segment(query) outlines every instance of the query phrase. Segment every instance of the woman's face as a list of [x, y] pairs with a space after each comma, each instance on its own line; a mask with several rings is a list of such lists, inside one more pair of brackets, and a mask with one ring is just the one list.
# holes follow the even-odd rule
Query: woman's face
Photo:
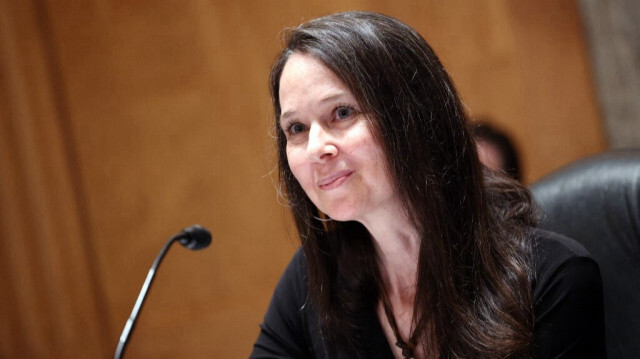
[[395, 209], [396, 200], [380, 146], [374, 139], [369, 129], [367, 116], [362, 113], [359, 105], [344, 83], [331, 71], [318, 60], [308, 54], [294, 53], [286, 63], [280, 78], [279, 98], [282, 112], [280, 125], [287, 138], [286, 152], [289, 165], [294, 175], [308, 196], [319, 209], [334, 219], [343, 221], [356, 220], [365, 223], [376, 218], [376, 214]]

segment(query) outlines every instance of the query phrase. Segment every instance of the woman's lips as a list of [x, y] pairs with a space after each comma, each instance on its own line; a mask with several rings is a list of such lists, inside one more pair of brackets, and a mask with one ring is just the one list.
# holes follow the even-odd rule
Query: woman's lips
[[333, 189], [338, 187], [347, 180], [354, 171], [352, 170], [343, 170], [329, 176], [323, 178], [317, 182], [318, 187], [323, 190], [328, 190]]

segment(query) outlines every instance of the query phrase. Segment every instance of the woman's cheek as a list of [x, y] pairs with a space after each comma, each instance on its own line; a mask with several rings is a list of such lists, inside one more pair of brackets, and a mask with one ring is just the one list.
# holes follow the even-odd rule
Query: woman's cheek
[[296, 179], [305, 190], [307, 185], [308, 180], [308, 176], [305, 172], [305, 162], [306, 156], [298, 150], [287, 148], [287, 157], [289, 166], [293, 174]]

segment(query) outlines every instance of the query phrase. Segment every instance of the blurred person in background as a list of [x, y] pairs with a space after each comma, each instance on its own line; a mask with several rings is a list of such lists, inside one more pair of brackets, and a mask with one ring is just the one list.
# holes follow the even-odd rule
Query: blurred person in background
[[493, 170], [501, 171], [507, 175], [519, 181], [522, 179], [522, 171], [520, 166], [519, 155], [512, 141], [506, 132], [502, 131], [485, 120], [479, 120], [472, 125], [474, 138], [475, 137], [479, 159], [485, 166]]

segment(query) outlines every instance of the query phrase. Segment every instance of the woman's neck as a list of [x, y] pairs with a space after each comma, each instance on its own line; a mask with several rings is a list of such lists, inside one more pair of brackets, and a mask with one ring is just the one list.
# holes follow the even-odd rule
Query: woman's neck
[[372, 236], [380, 267], [380, 271], [385, 288], [390, 299], [396, 299], [400, 298], [413, 300], [415, 289], [417, 268], [418, 264], [420, 239], [417, 232], [402, 210], [394, 210], [378, 215], [372, 220], [362, 222]]
[[[400, 339], [405, 343], [411, 338], [415, 324], [414, 319], [414, 302], [416, 293], [417, 273], [419, 254], [420, 240], [418, 232], [411, 223], [406, 212], [399, 206], [389, 206], [394, 208], [388, 208], [360, 222], [365, 226], [371, 235], [378, 258], [379, 268], [384, 293], [381, 294], [386, 297], [388, 308], [386, 308], [382, 297], [377, 307], [377, 312], [383, 331], [396, 358], [402, 358], [401, 349], [395, 345]], [[414, 349], [415, 358], [425, 358], [420, 346]], [[389, 314], [394, 318], [389, 318]]]

